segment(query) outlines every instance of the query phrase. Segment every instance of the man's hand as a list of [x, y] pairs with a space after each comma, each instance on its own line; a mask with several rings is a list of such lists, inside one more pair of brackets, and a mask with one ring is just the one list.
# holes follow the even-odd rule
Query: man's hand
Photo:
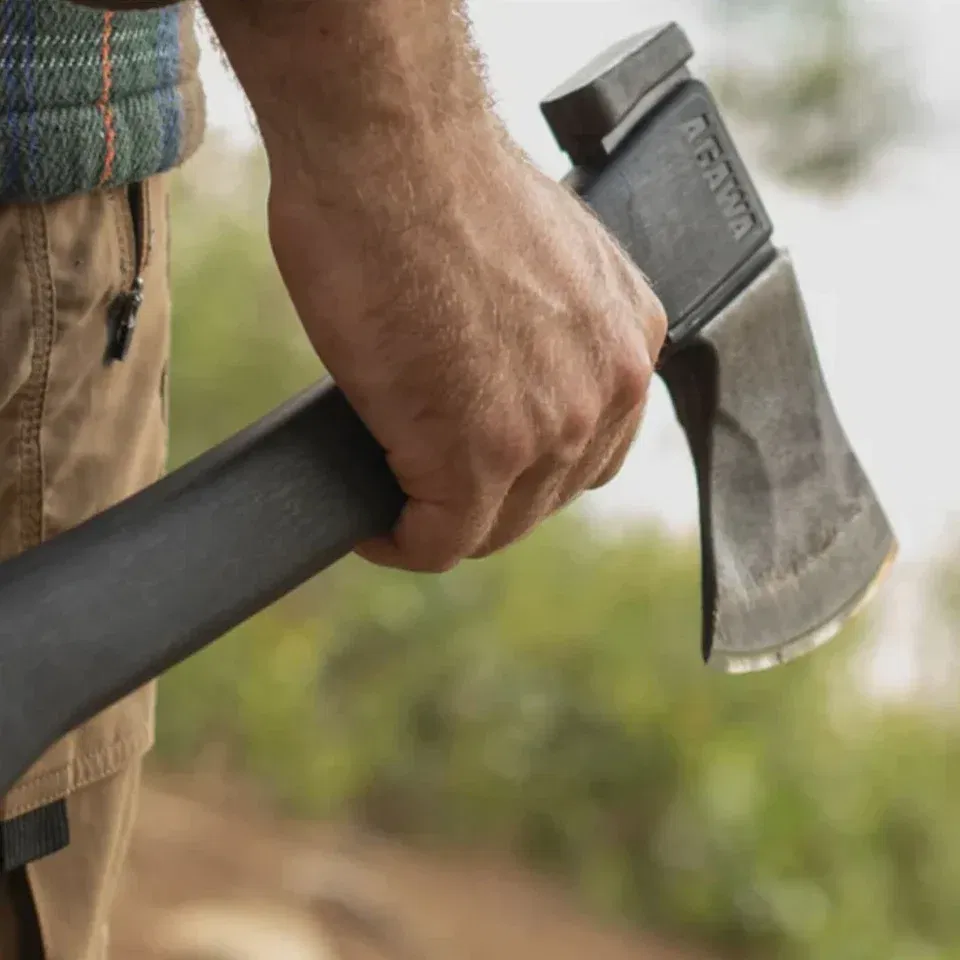
[[208, 13], [258, 116], [271, 164], [270, 233], [277, 262], [305, 329], [328, 370], [384, 449], [409, 502], [391, 539], [363, 545], [359, 553], [375, 563], [421, 571], [445, 571], [464, 558], [482, 556], [508, 545], [583, 491], [609, 481], [620, 468], [641, 421], [652, 370], [667, 329], [663, 309], [639, 272], [590, 212], [574, 197], [540, 173], [507, 139], [490, 110], [461, 19], [448, 0], [272, 0], [261, 16], [236, 13], [243, 0], [209, 0]]

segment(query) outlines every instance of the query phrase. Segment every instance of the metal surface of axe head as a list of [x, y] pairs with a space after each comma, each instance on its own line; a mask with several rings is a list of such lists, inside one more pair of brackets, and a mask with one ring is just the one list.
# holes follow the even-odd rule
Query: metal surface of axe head
[[709, 90], [686, 69], [693, 50], [683, 30], [671, 23], [624, 40], [595, 59], [542, 102], [541, 107], [558, 143], [575, 164], [566, 182], [585, 200], [649, 278], [670, 317], [668, 341], [658, 365], [690, 447], [697, 474], [702, 552], [703, 653], [707, 662], [729, 672], [750, 672], [785, 662], [828, 641], [867, 600], [896, 555], [897, 539], [841, 426], [827, 390], [791, 259], [772, 243], [773, 225]]

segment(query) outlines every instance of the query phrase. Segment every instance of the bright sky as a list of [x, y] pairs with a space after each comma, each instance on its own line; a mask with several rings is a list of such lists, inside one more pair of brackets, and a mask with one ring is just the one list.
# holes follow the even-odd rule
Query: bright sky
[[[779, 242], [790, 248], [799, 271], [826, 374], [844, 423], [895, 523], [907, 568], [930, 557], [960, 516], [960, 371], [955, 350], [960, 350], [960, 240], [960, 58], [957, 54], [960, 6], [955, 0], [861, 0], [874, 8], [884, 7], [899, 20], [927, 100], [940, 117], [953, 116], [952, 131], [944, 121], [933, 142], [909, 145], [886, 158], [872, 180], [842, 202], [826, 203], [762, 182], [765, 200], [777, 226]], [[567, 167], [537, 111], [540, 97], [605, 46], [627, 34], [674, 17], [680, 19], [705, 61], [715, 40], [685, 2], [671, 0], [473, 0], [472, 13], [504, 117], [514, 135], [549, 173], [560, 176]], [[684, 529], [695, 524], [695, 486], [683, 442], [662, 388], [656, 391], [642, 437], [626, 470], [595, 502], [606, 509], [655, 514]], [[246, 119], [240, 97], [211, 57], [207, 59], [211, 120], [242, 135]]]

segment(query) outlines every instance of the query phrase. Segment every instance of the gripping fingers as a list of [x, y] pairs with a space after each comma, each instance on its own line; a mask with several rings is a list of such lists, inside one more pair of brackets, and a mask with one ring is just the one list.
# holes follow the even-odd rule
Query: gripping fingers
[[561, 504], [561, 493], [570, 472], [558, 471], [556, 461], [552, 458], [544, 458], [520, 476], [504, 501], [495, 522], [485, 540], [471, 555], [472, 559], [486, 558], [529, 534], [541, 521], [555, 512]]
[[490, 495], [481, 502], [470, 507], [460, 503], [432, 503], [413, 499], [408, 502], [391, 536], [367, 542], [358, 546], [355, 551], [360, 557], [376, 565], [422, 573], [443, 573], [453, 568], [460, 561], [472, 555], [485, 540], [495, 522], [507, 492], [505, 488], [497, 494]]
[[602, 466], [591, 475], [583, 479], [582, 486], [571, 492], [571, 496], [576, 496], [580, 491], [585, 489], [594, 490], [601, 488], [613, 480], [621, 470], [632, 448], [641, 427], [643, 418], [643, 411], [641, 408], [619, 428], [617, 440], [606, 460], [602, 462]]

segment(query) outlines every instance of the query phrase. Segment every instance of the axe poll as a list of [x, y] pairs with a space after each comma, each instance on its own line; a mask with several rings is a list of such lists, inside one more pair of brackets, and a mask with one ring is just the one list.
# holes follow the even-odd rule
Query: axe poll
[[[659, 366], [690, 444], [699, 486], [702, 553], [703, 653], [707, 661], [731, 672], [765, 668], [811, 648], [835, 632], [866, 597], [895, 554], [895, 537], [830, 404], [789, 257], [772, 246], [772, 225], [707, 88], [686, 70], [692, 50], [680, 27], [672, 23], [625, 40], [592, 62], [542, 103], [543, 114], [575, 166], [567, 180], [648, 275], [670, 315], [669, 341]], [[0, 567], [0, 796], [57, 739], [347, 555], [359, 541], [390, 530], [405, 501], [379, 447], [333, 383], [325, 381], [139, 494]]]

